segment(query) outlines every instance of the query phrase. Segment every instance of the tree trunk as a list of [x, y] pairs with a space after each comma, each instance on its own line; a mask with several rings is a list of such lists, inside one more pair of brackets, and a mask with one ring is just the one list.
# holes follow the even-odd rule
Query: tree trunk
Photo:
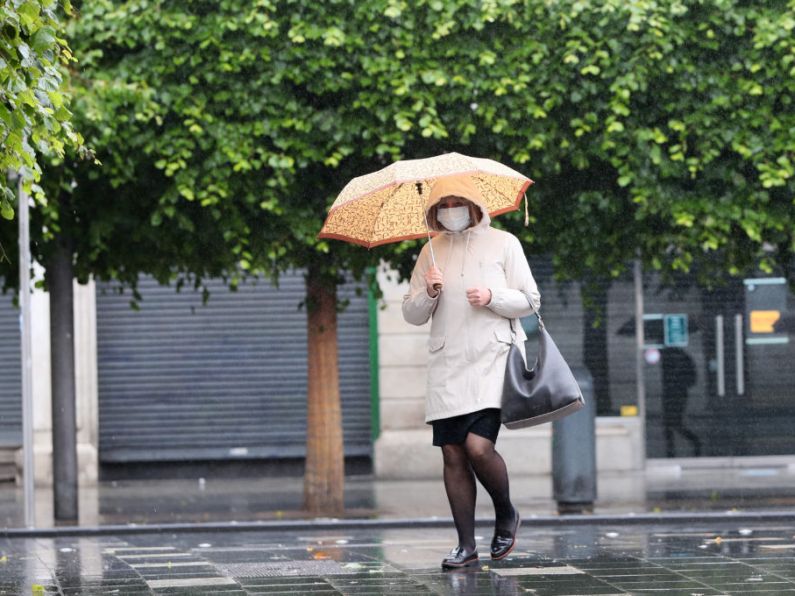
[[333, 516], [341, 514], [344, 509], [344, 456], [338, 368], [336, 285], [320, 276], [310, 267], [307, 280], [308, 338], [307, 448], [304, 489], [305, 507], [311, 514]]
[[76, 399], [73, 302], [73, 271], [71, 242], [60, 234], [56, 239], [47, 272], [50, 300], [52, 418], [53, 474], [54, 496], [54, 518], [60, 521], [76, 521], [78, 517], [78, 495], [76, 441]]

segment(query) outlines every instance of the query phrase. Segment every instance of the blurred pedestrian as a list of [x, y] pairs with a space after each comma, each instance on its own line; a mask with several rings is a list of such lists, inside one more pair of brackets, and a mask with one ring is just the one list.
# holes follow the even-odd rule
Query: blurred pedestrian
[[426, 207], [428, 227], [438, 233], [421, 251], [412, 274], [409, 293], [403, 299], [403, 315], [407, 322], [420, 326], [431, 319], [425, 421], [433, 426], [433, 444], [442, 448], [444, 483], [458, 536], [458, 544], [441, 563], [445, 570], [478, 564], [474, 525], [477, 478], [491, 497], [495, 510], [495, 528], [490, 550], [492, 560], [504, 559], [515, 547], [520, 515], [511, 502], [507, 468], [495, 445], [501, 424], [500, 405], [506, 359], [511, 343], [516, 342], [523, 350], [526, 337], [518, 319], [540, 309], [540, 296], [520, 243], [512, 234], [493, 228], [479, 188], [469, 176], [439, 178], [433, 185]]
[[694, 457], [702, 456], [702, 443], [698, 435], [687, 426], [684, 420], [690, 388], [696, 385], [697, 379], [697, 370], [692, 358], [681, 347], [666, 347], [661, 350], [662, 380], [662, 404], [663, 424], [667, 457], [672, 458], [676, 457], [675, 431], [691, 443]]

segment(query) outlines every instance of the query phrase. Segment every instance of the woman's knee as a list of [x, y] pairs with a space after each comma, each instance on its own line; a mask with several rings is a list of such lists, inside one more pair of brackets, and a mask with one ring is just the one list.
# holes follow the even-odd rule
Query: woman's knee
[[478, 435], [469, 434], [464, 444], [466, 455], [469, 460], [474, 462], [486, 460], [492, 457], [495, 452], [494, 443], [487, 439]]
[[444, 465], [450, 467], [467, 466], [467, 454], [463, 445], [453, 444], [447, 444], [442, 446], [442, 450]]

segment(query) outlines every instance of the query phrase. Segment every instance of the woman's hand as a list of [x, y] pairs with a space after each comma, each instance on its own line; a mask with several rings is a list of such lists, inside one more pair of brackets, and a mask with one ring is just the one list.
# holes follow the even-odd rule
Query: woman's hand
[[425, 274], [426, 290], [429, 296], [435, 298], [439, 293], [443, 284], [443, 274], [436, 266], [432, 266]]
[[466, 292], [467, 299], [470, 305], [475, 306], [485, 306], [490, 303], [492, 296], [491, 290], [487, 288], [468, 288]]

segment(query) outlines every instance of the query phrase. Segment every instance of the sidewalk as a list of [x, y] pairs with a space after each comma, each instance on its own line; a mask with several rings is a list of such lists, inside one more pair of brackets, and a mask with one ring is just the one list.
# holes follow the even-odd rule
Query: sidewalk
[[517, 549], [504, 561], [491, 562], [487, 556], [491, 527], [478, 527], [479, 566], [453, 572], [441, 572], [440, 561], [456, 540], [453, 529], [392, 529], [362, 528], [275, 530], [267, 532], [233, 532], [42, 538], [0, 538], [0, 594], [55, 594], [70, 595], [135, 594], [206, 594], [443, 595], [452, 594], [537, 595], [656, 594], [697, 596], [795, 593], [795, 525], [762, 523], [744, 524], [713, 519], [706, 522], [676, 525], [595, 525], [536, 527], [530, 519], [519, 531]]
[[765, 467], [681, 469], [674, 465], [654, 465], [642, 474], [599, 475], [599, 496], [592, 516], [557, 517], [550, 477], [512, 477], [513, 498], [524, 519], [517, 548], [507, 560], [492, 563], [487, 556], [494, 515], [487, 495], [479, 492], [477, 531], [481, 565], [457, 572], [441, 572], [440, 561], [456, 540], [441, 480], [408, 482], [384, 481], [362, 476], [347, 478], [345, 518], [337, 520], [307, 520], [301, 510], [302, 478], [199, 479], [115, 482], [81, 490], [81, 526], [53, 528], [50, 490], [37, 491], [37, 531], [24, 530], [22, 489], [10, 486], [0, 487], [0, 595], [7, 594], [362, 594], [532, 594], [552, 596], [610, 594], [722, 595], [795, 593], [795, 503], [793, 469], [769, 464]]
[[[82, 488], [80, 492], [80, 525], [136, 524], [302, 519], [303, 481], [300, 477], [258, 477], [254, 478], [131, 481], [103, 482], [97, 487]], [[768, 463], [765, 467], [678, 469], [674, 463], [650, 466], [647, 472], [614, 475], [600, 474], [594, 514], [631, 514], [672, 511], [724, 511], [795, 510], [795, 471], [786, 466], [772, 466]], [[450, 518], [449, 508], [441, 479], [422, 481], [396, 481], [376, 480], [369, 476], [351, 476], [346, 479], [346, 517], [371, 519]], [[518, 508], [527, 515], [555, 515], [558, 507], [552, 496], [552, 485], [550, 476], [531, 477], [514, 476], [511, 480], [512, 497]], [[24, 501], [21, 487], [0, 484], [0, 529], [24, 526]], [[36, 526], [45, 528], [53, 526], [51, 489], [37, 489]], [[477, 513], [478, 518], [489, 519], [493, 514], [490, 499], [479, 486]]]

